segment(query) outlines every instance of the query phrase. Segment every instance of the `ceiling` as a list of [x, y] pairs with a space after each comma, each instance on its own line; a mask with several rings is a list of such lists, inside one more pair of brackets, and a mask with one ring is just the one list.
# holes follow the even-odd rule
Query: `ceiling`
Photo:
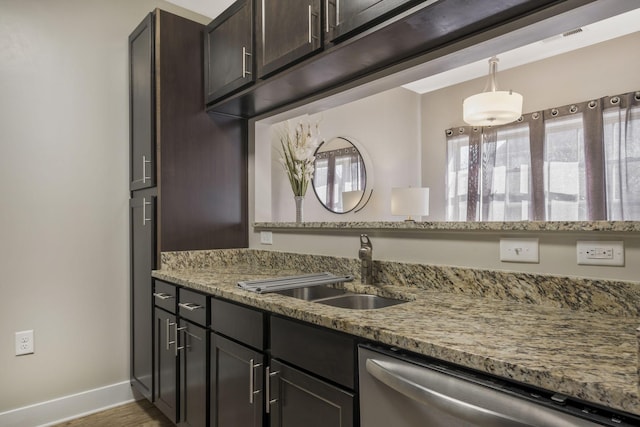
[[[638, 9], [579, 28], [581, 31], [571, 31], [561, 34], [506, 52], [496, 52], [499, 58], [499, 70], [504, 70], [540, 60], [632, 33], [640, 31], [640, 6]], [[402, 87], [421, 94], [484, 76], [488, 75], [488, 58], [407, 84]], [[233, 0], [166, 0], [172, 3], [213, 19], [221, 13], [235, 1]]]
[[169, 2], [212, 19], [216, 17], [231, 5], [236, 0], [165, 0]]

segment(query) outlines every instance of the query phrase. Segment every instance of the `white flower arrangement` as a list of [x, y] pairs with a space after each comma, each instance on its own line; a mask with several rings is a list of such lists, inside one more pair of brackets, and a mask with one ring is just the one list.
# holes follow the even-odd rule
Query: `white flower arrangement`
[[319, 124], [312, 125], [308, 123], [298, 123], [292, 131], [289, 122], [285, 122], [280, 132], [280, 137], [281, 155], [280, 162], [283, 166], [291, 185], [294, 196], [305, 196], [310, 181], [314, 173], [315, 152], [320, 142], [318, 137], [319, 133]]

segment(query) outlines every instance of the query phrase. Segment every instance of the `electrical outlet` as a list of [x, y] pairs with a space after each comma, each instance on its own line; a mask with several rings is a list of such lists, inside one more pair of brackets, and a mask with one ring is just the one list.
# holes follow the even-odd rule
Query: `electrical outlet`
[[263, 244], [268, 245], [272, 245], [273, 243], [272, 231], [263, 231], [261, 232], [260, 233], [260, 243]]
[[15, 352], [16, 356], [30, 354], [34, 353], [34, 337], [33, 330], [25, 330], [27, 331], [15, 332]]
[[577, 241], [577, 264], [582, 265], [622, 266], [624, 266], [624, 246], [623, 241]]
[[539, 244], [537, 238], [524, 238], [522, 239], [500, 239], [500, 260], [507, 262], [534, 263], [539, 263]]

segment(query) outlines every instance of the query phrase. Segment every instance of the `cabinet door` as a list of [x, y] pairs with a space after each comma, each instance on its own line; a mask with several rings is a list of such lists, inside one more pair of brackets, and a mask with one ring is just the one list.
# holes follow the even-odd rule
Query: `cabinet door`
[[205, 35], [205, 98], [207, 104], [249, 84], [254, 80], [253, 65], [253, 0], [239, 0], [208, 25]]
[[149, 191], [145, 191], [130, 200], [131, 265], [131, 377], [132, 383], [147, 399], [152, 400], [153, 332], [153, 304], [151, 271], [155, 266], [155, 217], [156, 197]]
[[180, 320], [180, 348], [181, 379], [180, 396], [181, 401], [180, 410], [180, 426], [202, 427], [207, 425], [208, 396], [207, 357], [208, 346], [207, 339], [208, 334], [207, 330], [190, 322]]
[[154, 15], [150, 13], [129, 37], [130, 113], [130, 190], [136, 190], [155, 186], [155, 109], [154, 36]]
[[264, 396], [262, 391], [264, 382], [264, 355], [260, 353], [215, 334], [212, 334], [211, 353], [211, 410], [210, 427], [258, 427], [263, 425]]
[[401, 6], [419, 2], [415, 0], [324, 0], [325, 4], [325, 43], [328, 43], [357, 29], [364, 26], [369, 23], [373, 23], [386, 14], [393, 11]]
[[257, 45], [258, 55], [257, 59], [258, 77], [262, 77], [312, 53], [322, 47], [321, 34], [320, 0], [262, 0], [258, 8], [257, 19]]
[[271, 427], [352, 427], [354, 423], [354, 395], [288, 366], [273, 359], [270, 364], [270, 374], [268, 380], [270, 384], [269, 391], [271, 404], [269, 408]]
[[154, 353], [155, 359], [155, 392], [154, 400], [155, 404], [172, 422], [176, 423], [178, 418], [178, 357], [177, 341], [178, 328], [176, 322], [176, 316], [161, 309], [155, 307], [155, 349]]

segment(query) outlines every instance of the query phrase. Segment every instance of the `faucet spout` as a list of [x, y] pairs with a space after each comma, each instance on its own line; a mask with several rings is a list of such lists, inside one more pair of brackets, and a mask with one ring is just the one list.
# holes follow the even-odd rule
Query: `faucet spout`
[[361, 245], [358, 254], [361, 261], [361, 283], [366, 284], [373, 284], [373, 268], [372, 251], [373, 249], [372, 244], [369, 238], [366, 234], [361, 234], [360, 239]]

